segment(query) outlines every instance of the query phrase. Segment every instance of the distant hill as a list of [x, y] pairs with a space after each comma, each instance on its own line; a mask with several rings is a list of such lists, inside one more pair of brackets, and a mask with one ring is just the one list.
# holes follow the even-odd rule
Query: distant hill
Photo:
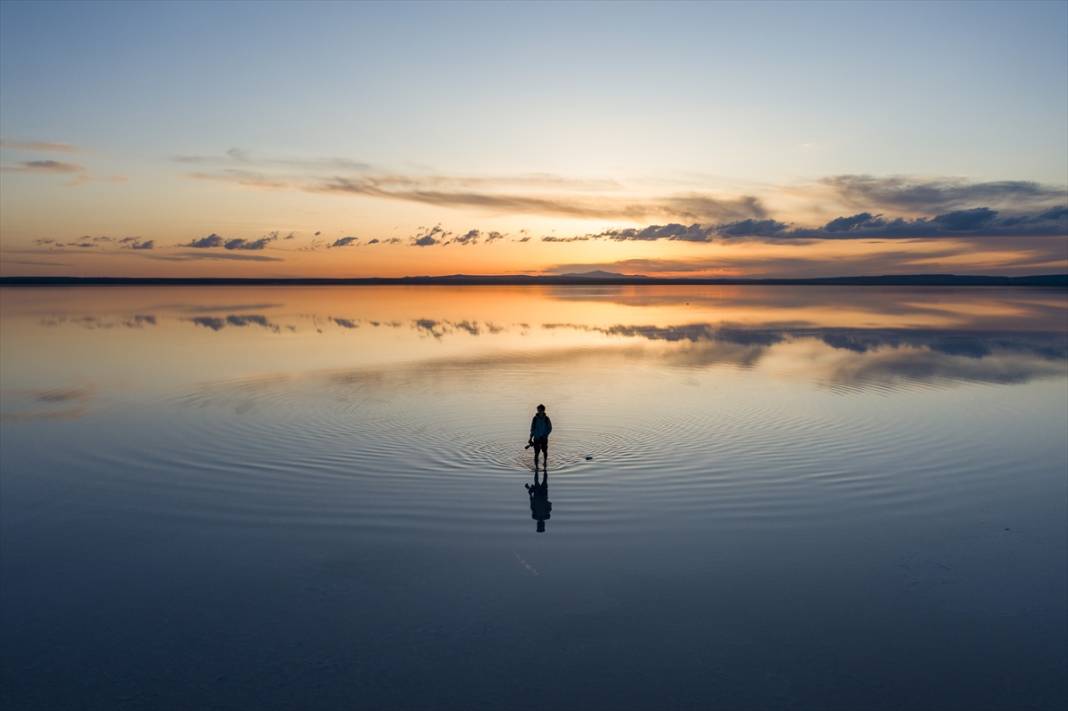
[[594, 271], [575, 273], [566, 273], [557, 275], [564, 278], [583, 279], [629, 279], [642, 280], [650, 278], [644, 275], [629, 275], [601, 270], [594, 270]]
[[1016, 277], [998, 276], [973, 276], [945, 274], [858, 276], [789, 279], [721, 278], [665, 278], [595, 271], [577, 274], [547, 275], [463, 275], [348, 278], [186, 278], [33, 276], [29, 277], [0, 277], [0, 286], [169, 285], [239, 285], [262, 286], [307, 285], [505, 285], [693, 285], [878, 286], [1015, 286], [1068, 288], [1068, 274], [1037, 275]]

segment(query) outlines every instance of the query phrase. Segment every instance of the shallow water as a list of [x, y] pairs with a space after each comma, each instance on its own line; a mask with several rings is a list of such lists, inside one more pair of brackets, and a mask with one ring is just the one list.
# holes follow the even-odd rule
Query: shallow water
[[[0, 289], [0, 616], [0, 704], [5, 708], [1059, 708], [1068, 702], [1068, 585], [1068, 294], [1053, 290], [730, 287], [630, 287], [136, 288]], [[553, 419], [549, 466], [551, 514], [538, 534], [524, 483], [532, 481], [529, 419], [541, 401]]]

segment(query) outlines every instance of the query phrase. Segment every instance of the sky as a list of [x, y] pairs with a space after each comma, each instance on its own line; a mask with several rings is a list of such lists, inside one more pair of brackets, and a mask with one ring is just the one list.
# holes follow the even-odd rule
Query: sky
[[606, 271], [667, 276], [811, 276], [924, 273], [1029, 274], [1068, 272], [1068, 2], [808, 3], [57, 3], [0, 2], [0, 275], [337, 277]]

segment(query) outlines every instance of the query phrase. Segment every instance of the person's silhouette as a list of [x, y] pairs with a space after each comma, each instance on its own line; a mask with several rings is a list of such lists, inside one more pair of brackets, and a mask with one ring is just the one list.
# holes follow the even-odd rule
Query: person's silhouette
[[532, 517], [536, 522], [536, 532], [545, 532], [545, 521], [551, 517], [552, 504], [548, 499], [548, 477], [547, 470], [544, 471], [542, 482], [538, 484], [538, 473], [535, 469], [534, 478], [534, 484], [524, 484], [528, 492]]
[[537, 405], [537, 412], [533, 418], [531, 424], [528, 446], [534, 446], [534, 468], [536, 473], [538, 469], [538, 456], [540, 451], [544, 457], [543, 467], [547, 468], [547, 454], [548, 438], [552, 430], [552, 424], [550, 418], [545, 414], [546, 407], [542, 404]]

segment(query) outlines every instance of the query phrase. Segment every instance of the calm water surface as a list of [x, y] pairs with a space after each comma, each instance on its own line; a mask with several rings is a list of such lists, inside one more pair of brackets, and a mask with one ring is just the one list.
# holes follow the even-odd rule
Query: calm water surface
[[[0, 289], [0, 604], [0, 705], [7, 709], [700, 708], [1061, 708], [1067, 703], [1068, 297], [1059, 290], [714, 287], [408, 288], [236, 288]], [[549, 471], [550, 516], [539, 534], [524, 485], [533, 479], [526, 429], [539, 401], [553, 418]]]

